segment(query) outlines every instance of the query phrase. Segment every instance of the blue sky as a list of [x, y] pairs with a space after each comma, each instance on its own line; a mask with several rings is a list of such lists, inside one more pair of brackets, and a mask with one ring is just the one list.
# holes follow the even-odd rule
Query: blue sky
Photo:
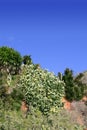
[[0, 46], [8, 46], [13, 48], [21, 53], [21, 55], [31, 55], [32, 58], [34, 63], [39, 63], [42, 67], [48, 69], [48, 70], [53, 72], [56, 74], [59, 72], [64, 72], [65, 68], [68, 67], [71, 69], [73, 69], [75, 73], [81, 72], [87, 70], [87, 0], [7, 0], [0, 0]]

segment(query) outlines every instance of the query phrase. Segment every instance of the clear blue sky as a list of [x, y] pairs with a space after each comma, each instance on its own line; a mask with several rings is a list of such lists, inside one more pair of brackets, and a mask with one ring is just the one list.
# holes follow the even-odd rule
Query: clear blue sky
[[21, 55], [31, 55], [32, 58], [34, 63], [38, 63], [43, 67], [41, 68], [46, 68], [50, 71], [54, 72], [56, 74], [59, 72], [63, 72], [67, 66], [68, 67], [74, 70], [75, 73], [81, 72], [85, 70], [87, 70], [87, 0], [0, 0], [0, 46], [8, 46], [13, 48], [21, 53]]

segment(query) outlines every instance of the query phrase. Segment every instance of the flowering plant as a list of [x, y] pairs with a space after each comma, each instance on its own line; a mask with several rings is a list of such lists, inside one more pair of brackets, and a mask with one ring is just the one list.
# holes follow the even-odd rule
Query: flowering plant
[[53, 73], [46, 71], [48, 70], [43, 70], [42, 68], [38, 67], [34, 66], [36, 65], [30, 64], [32, 65], [25, 65], [23, 66], [21, 75], [20, 80], [18, 86], [24, 95], [25, 98], [28, 104], [30, 104], [35, 107], [37, 108], [45, 114], [49, 111], [50, 111], [52, 107], [60, 107], [62, 103], [61, 100], [61, 99], [64, 95], [64, 82], [59, 80], [57, 76], [56, 77]]

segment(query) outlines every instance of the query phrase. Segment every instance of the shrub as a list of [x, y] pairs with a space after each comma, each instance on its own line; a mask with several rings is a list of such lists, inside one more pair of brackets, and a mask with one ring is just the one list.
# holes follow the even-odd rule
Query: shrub
[[22, 72], [20, 80], [18, 86], [24, 95], [25, 99], [26, 99], [27, 103], [33, 105], [35, 107], [39, 108], [41, 112], [42, 111], [45, 115], [48, 111], [50, 111], [52, 107], [56, 108], [57, 106], [57, 108], [61, 106], [62, 104], [61, 99], [64, 95], [64, 83], [57, 78], [53, 73], [49, 72], [46, 70], [44, 70], [39, 67], [36, 68], [36, 66], [32, 64], [33, 65], [25, 65]]

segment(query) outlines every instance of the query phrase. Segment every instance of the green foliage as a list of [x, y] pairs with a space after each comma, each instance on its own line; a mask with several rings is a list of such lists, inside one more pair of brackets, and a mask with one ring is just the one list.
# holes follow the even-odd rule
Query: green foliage
[[67, 100], [71, 101], [75, 100], [79, 100], [83, 97], [84, 91], [84, 85], [80, 82], [79, 78], [83, 75], [80, 75], [76, 78], [74, 78], [73, 73], [73, 71], [68, 68], [66, 68], [66, 70], [64, 72], [63, 79], [65, 83], [65, 95]]
[[7, 74], [5, 72], [4, 75], [1, 71], [0, 74], [0, 98], [4, 99], [6, 96], [6, 92], [8, 87], [6, 83]]
[[70, 101], [74, 100], [74, 95], [75, 97], [74, 92], [74, 87], [73, 74], [72, 70], [69, 70], [67, 67], [66, 70], [64, 72], [63, 79], [65, 83], [65, 95], [66, 99], [70, 100]]
[[61, 81], [62, 79], [62, 73], [58, 72], [58, 77]]
[[83, 73], [78, 73], [80, 74], [76, 76], [74, 80], [75, 84], [77, 84], [78, 87], [79, 85], [78, 95], [79, 93], [80, 100], [83, 96], [84, 94], [85, 96], [85, 87], [86, 87], [85, 83], [82, 83], [81, 78], [83, 77]]
[[[2, 102], [0, 105], [3, 104], [4, 109], [7, 110], [16, 110], [20, 109], [20, 102], [23, 98], [21, 93], [20, 92], [17, 88], [15, 88], [13, 89], [10, 85], [12, 84], [9, 82], [8, 81], [10, 80], [6, 80], [8, 79], [6, 78], [10, 76], [6, 74], [8, 73], [3, 72], [5, 73], [0, 72], [0, 99]], [[12, 82], [12, 80], [10, 81]], [[18, 79], [18, 76], [17, 77]]]
[[86, 128], [77, 124], [71, 120], [70, 119], [69, 114], [64, 110], [59, 110], [59, 112], [57, 113], [49, 113], [49, 116], [44, 116], [40, 111], [33, 109], [31, 110], [33, 110], [31, 114], [29, 114], [27, 119], [25, 119], [22, 117], [20, 112], [18, 111], [4, 111], [0, 109], [0, 130], [83, 130], [83, 128]]
[[[31, 57], [27, 55], [23, 57], [23, 61], [19, 53], [13, 49], [8, 47], [0, 47], [0, 130], [29, 130], [59, 130], [83, 130], [83, 126], [78, 125], [70, 116], [68, 112], [61, 107], [62, 105], [61, 99], [66, 93], [66, 98], [71, 101], [74, 100], [80, 100], [83, 95], [84, 90], [84, 86], [80, 80], [82, 76], [82, 74], [78, 75], [75, 79], [73, 73], [73, 71], [69, 69], [66, 69], [63, 76], [62, 75], [61, 73], [58, 73], [58, 76], [56, 76], [52, 73], [45, 70], [41, 69], [39, 64], [33, 64], [32, 61]], [[25, 120], [23, 117], [21, 111], [20, 113], [21, 102], [24, 98], [26, 100], [30, 110], [27, 118]], [[87, 126], [87, 119], [84, 115], [84, 121], [85, 121], [84, 125]], [[86, 107], [85, 110], [85, 115], [86, 115], [87, 111]], [[22, 67], [21, 65], [22, 61], [24, 63]], [[21, 73], [19, 73], [19, 72], [21, 66]], [[18, 72], [18, 75], [14, 75], [17, 74]]]
[[12, 74], [17, 74], [19, 71], [22, 61], [21, 55], [19, 54], [20, 53], [11, 48], [3, 46], [4, 47], [0, 47], [0, 71], [3, 70]]
[[31, 56], [26, 55], [24, 56], [23, 57], [23, 62], [26, 66], [27, 63], [27, 65], [32, 64], [32, 61]]
[[23, 69], [20, 80], [18, 86], [24, 95], [25, 98], [28, 104], [30, 104], [35, 107], [37, 108], [45, 114], [47, 114], [49, 110], [50, 111], [53, 106], [55, 109], [61, 106], [62, 105], [61, 100], [61, 99], [64, 95], [64, 83], [57, 78], [54, 74], [40, 68], [41, 67], [36, 67], [36, 65], [32, 65], [34, 64], [30, 65], [25, 65], [23, 68]]

